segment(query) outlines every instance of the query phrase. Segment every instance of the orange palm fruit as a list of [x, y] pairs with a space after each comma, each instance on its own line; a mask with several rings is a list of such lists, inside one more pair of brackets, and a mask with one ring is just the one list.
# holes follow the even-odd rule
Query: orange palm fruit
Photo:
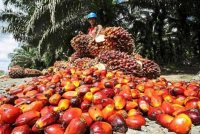
[[60, 75], [57, 74], [53, 75], [53, 76], [51, 80], [52, 83], [56, 83], [60, 81], [61, 77]]
[[114, 114], [115, 113], [115, 109], [114, 105], [108, 104], [110, 105], [105, 106], [102, 111], [103, 115], [103, 118], [106, 119], [110, 116]]
[[61, 99], [58, 104], [57, 108], [59, 108], [56, 110], [60, 111], [63, 111], [69, 108], [70, 104], [70, 101], [67, 99]]
[[129, 128], [136, 129], [142, 129], [140, 128], [146, 124], [146, 122], [143, 116], [139, 115], [135, 115], [137, 116], [130, 116], [125, 119], [126, 123]]
[[101, 121], [103, 118], [103, 114], [99, 107], [95, 106], [91, 106], [88, 111], [89, 114], [94, 121]]
[[141, 111], [145, 113], [146, 112], [149, 110], [150, 106], [145, 100], [139, 99], [138, 101], [138, 105]]
[[61, 96], [66, 99], [70, 99], [77, 96], [77, 92], [75, 91], [68, 91], [66, 92]]
[[172, 115], [175, 110], [171, 103], [164, 101], [163, 102], [161, 106], [161, 108], [165, 114], [167, 114]]
[[54, 111], [54, 107], [52, 106], [46, 106], [44, 107], [43, 107], [40, 111], [41, 116], [45, 116], [45, 115]]
[[151, 97], [151, 101], [150, 105], [154, 107], [158, 107], [161, 106], [163, 100], [162, 100], [161, 96], [159, 96], [155, 95]]
[[131, 95], [133, 99], [135, 99], [139, 98], [140, 94], [138, 90], [134, 89], [132, 90], [131, 91]]
[[174, 118], [174, 117], [168, 114], [160, 114], [156, 116], [156, 121], [161, 125], [164, 127], [169, 128], [169, 125]]
[[84, 119], [80, 117], [75, 117], [77, 118], [72, 119], [66, 129], [64, 134], [84, 134], [86, 132], [87, 128], [87, 124]]
[[90, 116], [88, 112], [84, 113], [82, 113], [81, 117], [84, 119], [87, 124], [87, 126], [91, 126], [91, 125], [93, 122], [93, 120]]
[[133, 100], [131, 101], [127, 101], [125, 109], [128, 111], [131, 109], [137, 108], [138, 107], [138, 103], [137, 100]]
[[43, 129], [47, 126], [54, 123], [58, 120], [59, 115], [57, 113], [53, 112], [52, 113], [48, 113], [45, 115], [39, 118], [36, 122], [32, 128], [33, 133], [34, 132], [37, 132], [42, 129]]
[[186, 134], [190, 131], [192, 124], [192, 122], [188, 115], [184, 114], [180, 114], [176, 116], [171, 122], [169, 126], [169, 129], [174, 132], [181, 134]]
[[119, 95], [115, 95], [113, 99], [115, 104], [115, 109], [119, 110], [124, 108], [126, 104], [126, 102], [125, 98]]
[[66, 92], [69, 91], [74, 91], [76, 87], [71, 81], [69, 81], [65, 83], [64, 89]]
[[44, 107], [44, 105], [42, 101], [35, 101], [33, 102], [23, 109], [23, 112], [27, 112], [32, 110], [39, 111]]
[[103, 99], [107, 98], [105, 93], [104, 93], [100, 91], [99, 91], [93, 94], [93, 101], [92, 99], [93, 104], [101, 104]]
[[92, 101], [93, 99], [93, 93], [92, 92], [88, 92], [84, 95], [83, 100], [85, 100]]
[[134, 116], [139, 114], [139, 115], [143, 114], [141, 112], [135, 109], [130, 109], [128, 112], [127, 116]]
[[38, 92], [38, 90], [33, 90], [26, 92], [25, 96], [27, 97], [31, 97], [36, 95]]
[[49, 103], [52, 105], [57, 105], [59, 102], [61, 98], [61, 95], [57, 93], [53, 95], [49, 98]]
[[26, 124], [24, 125], [18, 126], [13, 129], [11, 133], [12, 134], [28, 134], [32, 133], [32, 132], [31, 128], [27, 125]]

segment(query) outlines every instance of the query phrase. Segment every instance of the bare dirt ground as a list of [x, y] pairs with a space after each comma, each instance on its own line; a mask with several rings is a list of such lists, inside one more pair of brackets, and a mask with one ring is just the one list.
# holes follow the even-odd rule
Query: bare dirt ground
[[[135, 130], [129, 129], [127, 133], [125, 134], [176, 134], [167, 130], [169, 129], [164, 128], [158, 124], [154, 121], [150, 121], [150, 120], [146, 118], [147, 124], [141, 128], [141, 130]], [[0, 79], [0, 94], [4, 92], [6, 89], [19, 84], [24, 83], [32, 79], [30, 78], [12, 79], [11, 78], [3, 77], [1, 78]], [[200, 78], [200, 77], [197, 77], [197, 73], [195, 76], [194, 72], [193, 74], [182, 74], [184, 73], [176, 74], [168, 74], [170, 73], [162, 75], [160, 76], [163, 77], [167, 79], [167, 80], [174, 81], [190, 81], [196, 76], [197, 78]], [[200, 125], [196, 126], [192, 126], [192, 128], [190, 132], [190, 134], [200, 134]]]

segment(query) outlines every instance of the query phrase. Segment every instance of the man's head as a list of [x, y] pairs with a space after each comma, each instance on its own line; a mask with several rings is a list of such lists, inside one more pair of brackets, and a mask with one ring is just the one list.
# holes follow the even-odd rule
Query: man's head
[[88, 20], [91, 26], [94, 26], [96, 23], [97, 16], [96, 13], [92, 12], [88, 14], [87, 17]]

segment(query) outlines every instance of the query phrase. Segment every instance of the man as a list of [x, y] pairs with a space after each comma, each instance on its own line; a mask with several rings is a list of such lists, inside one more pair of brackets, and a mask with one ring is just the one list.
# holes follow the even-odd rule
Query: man
[[88, 35], [89, 35], [94, 38], [96, 38], [99, 34], [102, 29], [102, 26], [101, 25], [97, 25], [97, 21], [96, 23], [97, 19], [96, 21], [97, 17], [96, 13], [92, 12], [88, 14], [87, 17], [88, 21], [90, 24], [90, 26], [88, 30]]

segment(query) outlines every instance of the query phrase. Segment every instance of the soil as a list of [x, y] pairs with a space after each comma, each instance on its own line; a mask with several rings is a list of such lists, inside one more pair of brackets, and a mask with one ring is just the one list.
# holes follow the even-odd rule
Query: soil
[[[168, 129], [164, 128], [158, 124], [154, 121], [152, 121], [146, 118], [147, 123], [146, 124], [145, 126], [142, 126], [141, 130], [137, 130], [129, 129], [127, 133], [125, 134], [176, 134], [173, 132], [168, 131]], [[5, 90], [7, 90], [11, 87], [24, 83], [32, 79], [30, 78], [13, 79], [6, 77], [1, 77], [0, 80], [0, 94], [6, 93], [5, 92]], [[164, 75], [160, 76], [163, 77], [167, 79], [167, 80], [174, 81], [190, 81], [197, 75], [193, 74], [179, 74], [177, 75], [173, 74], [169, 74], [168, 75]], [[192, 128], [190, 132], [190, 134], [200, 134], [200, 125], [196, 126], [192, 126]]]

